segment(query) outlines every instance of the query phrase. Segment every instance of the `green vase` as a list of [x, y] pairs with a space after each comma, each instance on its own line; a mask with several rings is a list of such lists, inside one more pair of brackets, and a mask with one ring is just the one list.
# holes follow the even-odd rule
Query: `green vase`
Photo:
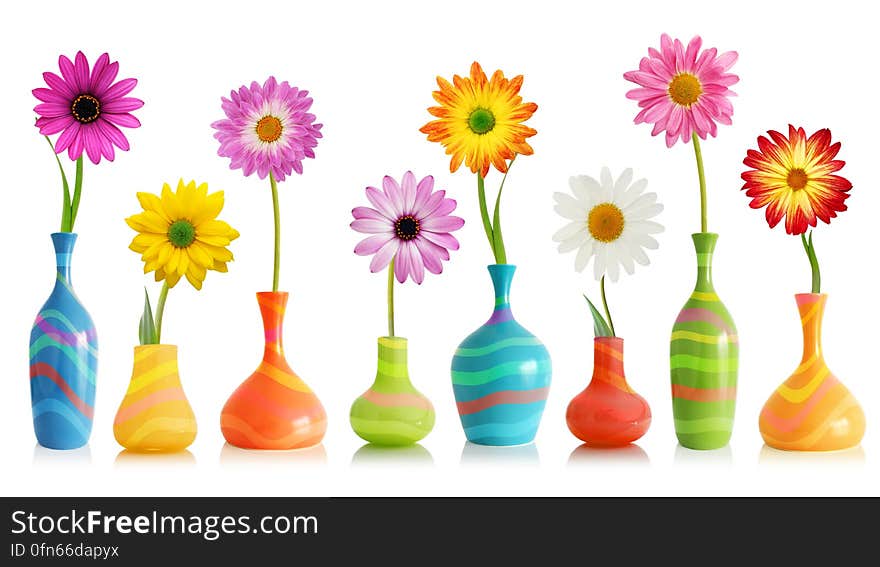
[[717, 449], [726, 446], [731, 436], [734, 419], [738, 362], [738, 341], [736, 328], [731, 316], [716, 294], [712, 280], [712, 258], [718, 235], [713, 233], [699, 233], [691, 235], [696, 249], [698, 270], [695, 289], [679, 314], [671, 332], [670, 357], [674, 422], [679, 443], [686, 448], [705, 450]]
[[435, 413], [431, 402], [412, 386], [408, 372], [407, 349], [407, 339], [400, 337], [379, 337], [378, 342], [378, 362], [375, 380], [371, 387], [353, 403], [350, 414], [350, 423], [356, 434], [366, 441], [377, 445], [400, 446], [413, 444], [426, 436], [434, 427]]

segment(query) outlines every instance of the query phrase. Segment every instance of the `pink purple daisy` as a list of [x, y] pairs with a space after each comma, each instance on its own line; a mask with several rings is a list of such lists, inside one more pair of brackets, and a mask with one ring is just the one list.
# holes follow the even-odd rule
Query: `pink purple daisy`
[[366, 195], [373, 207], [356, 207], [351, 211], [355, 219], [350, 225], [354, 230], [371, 235], [357, 244], [354, 253], [364, 256], [374, 254], [369, 268], [374, 273], [385, 268], [394, 258], [394, 272], [397, 280], [402, 284], [409, 276], [419, 285], [424, 279], [425, 269], [434, 274], [442, 273], [442, 261], [449, 260], [449, 250], [457, 250], [460, 244], [450, 233], [464, 226], [464, 219], [450, 215], [457, 206], [456, 201], [445, 197], [445, 190], [433, 191], [434, 181], [433, 176], [427, 176], [417, 183], [414, 173], [407, 171], [400, 184], [388, 175], [383, 178], [382, 191], [374, 187], [366, 187]]
[[665, 131], [666, 144], [670, 148], [678, 139], [687, 144], [695, 132], [703, 140], [709, 135], [715, 137], [717, 133], [717, 123], [728, 125], [732, 123], [733, 106], [728, 98], [736, 94], [728, 88], [739, 81], [738, 76], [727, 72], [739, 58], [735, 51], [729, 51], [719, 55], [714, 47], [701, 52], [702, 40], [697, 35], [685, 47], [679, 39], [672, 40], [667, 34], [662, 34], [660, 51], [649, 47], [649, 56], [641, 59], [638, 70], [625, 73], [623, 78], [640, 86], [625, 93], [627, 98], [638, 101], [641, 110], [634, 119], [635, 124], [650, 123], [654, 125], [652, 135]]
[[58, 154], [66, 150], [71, 160], [78, 160], [84, 151], [95, 165], [103, 158], [114, 161], [115, 153], [114, 146], [124, 151], [129, 150], [129, 141], [118, 127], [135, 128], [140, 127], [140, 121], [130, 113], [142, 107], [144, 101], [126, 96], [137, 86], [137, 80], [131, 77], [114, 83], [118, 73], [119, 62], [111, 62], [107, 53], [101, 54], [91, 71], [87, 58], [82, 52], [78, 52], [73, 63], [64, 55], [59, 57], [60, 76], [50, 72], [43, 73], [43, 77], [49, 88], [37, 88], [32, 91], [33, 95], [42, 102], [33, 109], [39, 115], [36, 124], [41, 134], [48, 136], [61, 132], [54, 146]]
[[211, 123], [216, 132], [214, 136], [220, 143], [219, 156], [231, 158], [230, 169], [242, 169], [246, 177], [256, 172], [261, 180], [271, 173], [275, 181], [282, 181], [294, 171], [299, 174], [303, 173], [302, 161], [306, 158], [315, 158], [314, 150], [321, 136], [321, 124], [314, 124], [316, 117], [308, 112], [313, 102], [306, 91], [293, 87], [286, 81], [280, 83], [273, 77], [269, 77], [262, 86], [256, 82], [232, 91], [229, 98], [222, 97], [222, 109], [228, 118]]

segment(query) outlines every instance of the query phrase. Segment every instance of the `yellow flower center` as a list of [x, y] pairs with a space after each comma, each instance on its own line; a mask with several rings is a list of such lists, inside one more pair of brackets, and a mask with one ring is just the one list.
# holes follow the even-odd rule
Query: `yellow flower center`
[[257, 122], [256, 128], [256, 132], [259, 139], [264, 142], [271, 143], [277, 141], [281, 136], [283, 129], [282, 123], [277, 117], [270, 115], [266, 115]]
[[471, 112], [468, 118], [468, 126], [471, 130], [473, 132], [479, 135], [485, 134], [491, 131], [495, 126], [496, 121], [493, 113], [487, 109], [483, 108], [477, 108]]
[[186, 248], [190, 246], [195, 239], [195, 228], [191, 222], [187, 220], [178, 220], [171, 224], [168, 230], [167, 236], [172, 245], [178, 248]]
[[604, 243], [612, 242], [619, 238], [623, 231], [625, 223], [625, 219], [623, 214], [619, 207], [611, 203], [602, 203], [597, 205], [589, 212], [587, 222], [588, 229], [593, 238]]
[[702, 92], [702, 87], [697, 77], [689, 73], [680, 73], [672, 79], [669, 85], [668, 92], [672, 100], [678, 105], [688, 107], [697, 101]]
[[790, 188], [796, 191], [804, 188], [808, 184], [809, 179], [804, 169], [800, 168], [795, 168], [790, 170], [787, 176], [787, 183]]

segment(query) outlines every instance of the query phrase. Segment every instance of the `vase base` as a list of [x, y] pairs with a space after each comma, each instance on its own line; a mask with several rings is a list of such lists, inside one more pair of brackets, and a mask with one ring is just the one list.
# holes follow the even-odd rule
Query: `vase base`
[[692, 450], [709, 451], [723, 448], [728, 445], [731, 436], [731, 432], [719, 432], [717, 433], [705, 433], [689, 435], [677, 433], [677, 437], [678, 441], [681, 446]]
[[490, 447], [501, 447], [505, 448], [526, 446], [532, 444], [535, 436], [533, 435], [515, 438], [505, 437], [468, 438], [467, 441], [473, 444]]

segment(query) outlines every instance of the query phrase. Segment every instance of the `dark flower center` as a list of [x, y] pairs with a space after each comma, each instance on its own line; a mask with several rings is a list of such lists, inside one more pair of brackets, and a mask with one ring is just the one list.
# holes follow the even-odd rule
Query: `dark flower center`
[[494, 128], [496, 122], [493, 113], [487, 109], [481, 108], [477, 108], [468, 116], [468, 125], [472, 132], [481, 135], [488, 133]]
[[421, 226], [419, 221], [411, 215], [406, 215], [397, 220], [395, 224], [395, 231], [398, 238], [402, 240], [407, 241], [414, 239], [421, 232]]
[[795, 168], [790, 170], [787, 176], [787, 183], [791, 189], [796, 190], [802, 189], [808, 184], [809, 179], [804, 169], [800, 168]]
[[99, 100], [91, 95], [87, 94], [81, 94], [74, 99], [71, 105], [71, 111], [75, 119], [79, 122], [83, 124], [92, 122], [100, 116], [101, 112], [101, 105]]
[[185, 248], [191, 245], [195, 239], [195, 228], [191, 222], [187, 220], [178, 220], [170, 225], [167, 235], [170, 242], [177, 248]]
[[281, 122], [277, 117], [270, 115], [266, 115], [257, 122], [256, 129], [257, 135], [260, 140], [264, 142], [271, 143], [276, 141], [280, 138], [283, 131], [283, 126]]

